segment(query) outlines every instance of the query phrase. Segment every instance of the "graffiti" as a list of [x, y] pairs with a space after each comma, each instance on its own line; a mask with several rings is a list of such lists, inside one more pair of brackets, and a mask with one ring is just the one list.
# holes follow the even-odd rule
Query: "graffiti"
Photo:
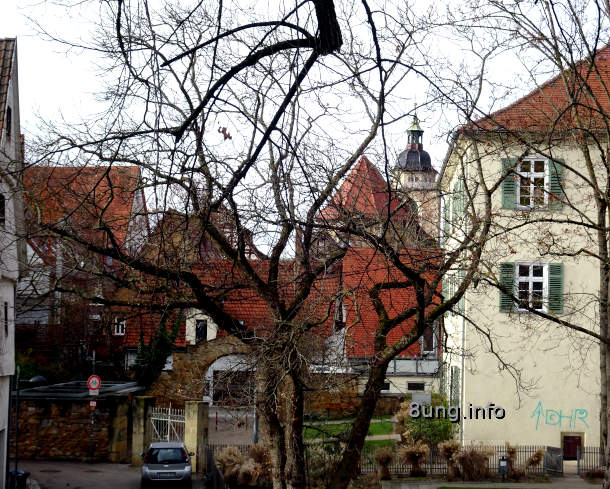
[[572, 409], [564, 414], [563, 410], [549, 409], [543, 409], [542, 401], [539, 401], [536, 407], [530, 417], [536, 419], [536, 431], [541, 424], [560, 427], [571, 428], [576, 428], [581, 422], [586, 428], [590, 428], [586, 420], [588, 416], [588, 411], [585, 409]]

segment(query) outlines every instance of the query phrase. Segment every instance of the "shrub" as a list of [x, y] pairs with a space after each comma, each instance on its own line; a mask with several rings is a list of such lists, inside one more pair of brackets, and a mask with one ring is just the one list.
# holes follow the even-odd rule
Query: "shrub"
[[426, 476], [426, 472], [423, 468], [422, 465], [429, 456], [430, 448], [421, 441], [418, 441], [411, 445], [400, 448], [398, 452], [398, 456], [401, 463], [411, 465], [411, 470], [410, 475], [413, 477], [421, 477]]
[[253, 486], [259, 483], [269, 485], [271, 481], [271, 466], [269, 452], [266, 447], [259, 445], [255, 445], [250, 448], [249, 457], [245, 457], [236, 447], [228, 447], [222, 450], [216, 457], [216, 464], [224, 479], [226, 486], [230, 488], [234, 487]]
[[257, 444], [250, 447], [249, 454], [250, 458], [258, 465], [258, 481], [264, 483], [271, 484], [271, 462], [269, 450], [264, 446], [260, 444]]
[[447, 441], [439, 443], [438, 447], [441, 455], [445, 460], [447, 464], [447, 479], [450, 481], [456, 480], [457, 478], [461, 477], [461, 472], [455, 460], [454, 455], [459, 452], [460, 448], [460, 444], [455, 440], [447, 440]]
[[216, 457], [216, 464], [223, 477], [225, 482], [228, 486], [232, 486], [236, 484], [238, 479], [241, 467], [244, 462], [244, 458], [241, 452], [235, 447], [225, 447]]
[[328, 477], [332, 472], [333, 468], [339, 461], [343, 445], [339, 443], [335, 444], [330, 444], [326, 443], [324, 444], [308, 445], [306, 452], [309, 484], [314, 487], [326, 485]]
[[486, 450], [478, 449], [475, 447], [468, 447], [455, 452], [452, 456], [454, 463], [459, 467], [463, 480], [476, 481], [488, 478], [489, 477], [488, 458], [493, 454]]
[[[408, 400], [400, 404], [399, 411], [395, 414], [397, 421], [397, 433], [400, 433], [403, 444], [407, 445], [411, 444], [411, 438], [415, 441], [421, 440], [431, 446], [435, 445], [443, 441], [452, 439], [456, 430], [456, 424], [451, 422], [448, 417], [439, 417], [425, 418], [421, 417], [417, 419], [411, 418], [409, 413], [410, 411], [411, 400]], [[449, 408], [448, 402], [438, 394], [432, 395], [431, 408], [442, 407], [446, 410]]]
[[383, 447], [376, 450], [375, 454], [375, 458], [377, 465], [377, 473], [379, 480], [390, 480], [391, 478], [389, 467], [393, 459], [394, 455], [392, 449], [388, 447]]

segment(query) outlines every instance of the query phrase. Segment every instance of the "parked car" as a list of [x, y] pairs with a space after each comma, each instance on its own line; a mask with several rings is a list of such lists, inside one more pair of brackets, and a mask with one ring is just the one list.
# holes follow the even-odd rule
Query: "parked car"
[[[142, 489], [150, 487], [152, 483], [157, 483], [172, 487], [176, 487], [176, 482], [181, 483], [182, 487], [190, 488], [192, 484], [192, 470], [190, 458], [195, 454], [187, 452], [186, 448], [182, 442], [156, 442], [150, 444], [147, 452], [140, 454], [143, 458], [143, 463], [141, 471], [141, 485]], [[172, 481], [175, 484], [165, 484]]]

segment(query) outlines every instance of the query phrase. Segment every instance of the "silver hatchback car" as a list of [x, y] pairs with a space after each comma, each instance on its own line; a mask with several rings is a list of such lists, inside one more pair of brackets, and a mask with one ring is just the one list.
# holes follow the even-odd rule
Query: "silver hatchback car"
[[141, 485], [142, 489], [150, 487], [152, 483], [173, 482], [169, 487], [175, 487], [179, 482], [181, 486], [190, 488], [192, 483], [192, 471], [190, 458], [194, 453], [188, 453], [183, 443], [179, 442], [156, 442], [150, 444], [147, 452], [140, 454], [143, 458], [143, 463], [141, 471]]

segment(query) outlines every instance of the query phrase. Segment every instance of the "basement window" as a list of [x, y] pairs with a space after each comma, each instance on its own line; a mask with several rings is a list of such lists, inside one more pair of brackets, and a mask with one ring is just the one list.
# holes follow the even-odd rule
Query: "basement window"
[[425, 384], [422, 382], [409, 382], [407, 386], [408, 391], [424, 391], [425, 389]]

